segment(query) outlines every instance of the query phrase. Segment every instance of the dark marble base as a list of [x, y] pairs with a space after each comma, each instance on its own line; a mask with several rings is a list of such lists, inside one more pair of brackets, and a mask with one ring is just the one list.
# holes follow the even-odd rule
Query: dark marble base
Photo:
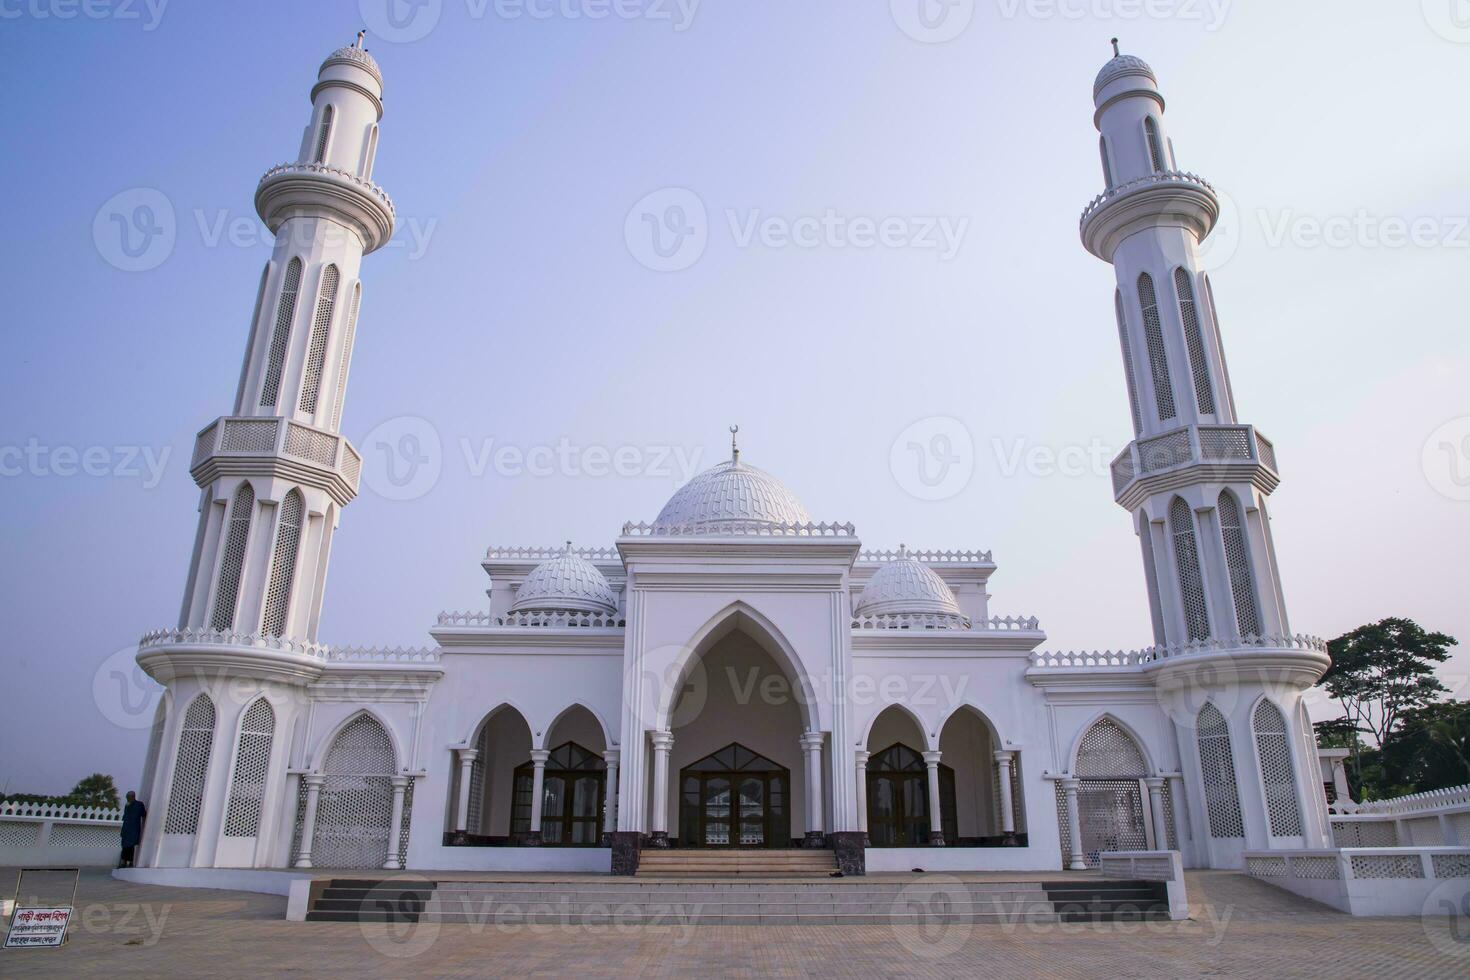
[[645, 845], [650, 848], [666, 849], [670, 847], [670, 843], [667, 832], [660, 831], [651, 833], [646, 840]]
[[643, 835], [639, 832], [620, 832], [609, 833], [611, 848], [611, 874], [622, 876], [630, 876], [635, 874], [638, 867]]
[[1017, 847], [1022, 845], [1020, 840], [1016, 834], [1013, 832], [1003, 835], [1001, 845], [1003, 847]]
[[929, 846], [940, 847], [946, 846], [946, 842], [941, 834], [937, 834], [931, 833], [928, 842]]
[[828, 847], [826, 835], [820, 832], [812, 832], [808, 831], [800, 843], [800, 847], [812, 849], [824, 849]]
[[541, 831], [528, 831], [513, 836], [513, 843], [518, 846], [538, 847], [543, 845], [543, 841]]
[[844, 876], [865, 876], [865, 858], [866, 834], [859, 832], [834, 832], [828, 835], [833, 850], [838, 868]]

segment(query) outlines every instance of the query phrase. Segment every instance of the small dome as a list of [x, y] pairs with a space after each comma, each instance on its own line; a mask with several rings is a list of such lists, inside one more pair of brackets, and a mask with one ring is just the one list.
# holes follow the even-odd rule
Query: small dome
[[1094, 85], [1094, 98], [1098, 95], [1106, 85], [1120, 78], [1131, 75], [1145, 77], [1157, 88], [1157, 79], [1149, 65], [1144, 61], [1136, 56], [1120, 54], [1114, 57], [1103, 66], [1096, 77]]
[[511, 612], [580, 612], [614, 614], [617, 608], [616, 597], [605, 576], [589, 561], [573, 553], [569, 544], [562, 555], [539, 564], [529, 573], [517, 592]]
[[355, 45], [349, 45], [338, 49], [330, 54], [322, 64], [319, 74], [334, 64], [347, 63], [361, 68], [373, 76], [381, 87], [383, 80], [382, 73], [375, 59], [366, 50]]
[[901, 615], [928, 615], [964, 618], [953, 592], [938, 574], [925, 565], [906, 555], [905, 549], [900, 548], [900, 557], [882, 565], [865, 586], [854, 609], [854, 616]]
[[[767, 526], [810, 523], [810, 516], [802, 504], [780, 480], [765, 471], [740, 462], [737, 453], [733, 459], [697, 474], [671, 497], [655, 520], [655, 525], [687, 527], [699, 534], [701, 527], [733, 522]], [[718, 533], [718, 527], [710, 527], [709, 533]]]

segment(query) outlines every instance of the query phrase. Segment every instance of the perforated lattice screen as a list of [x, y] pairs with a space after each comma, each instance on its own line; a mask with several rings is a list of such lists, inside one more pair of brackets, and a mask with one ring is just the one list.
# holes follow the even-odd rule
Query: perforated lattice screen
[[1096, 863], [1101, 852], [1148, 849], [1147, 833], [1145, 827], [1143, 791], [1139, 780], [1114, 780], [1082, 779], [1077, 794], [1083, 851], [1089, 863]]
[[1248, 433], [1246, 429], [1238, 427], [1200, 427], [1199, 434], [1202, 457], [1208, 459], [1230, 459], [1249, 460], [1251, 455]]
[[393, 748], [388, 735], [377, 720], [367, 715], [360, 715], [348, 724], [334, 740], [323, 767], [325, 779], [320, 792], [311, 858], [316, 866], [330, 868], [382, 868], [388, 857], [392, 798], [391, 777], [395, 769]]
[[1142, 430], [1141, 413], [1139, 405], [1136, 379], [1127, 329], [1127, 324], [1120, 290], [1115, 290], [1115, 310], [1120, 339], [1131, 413], [1135, 434], [1140, 434]]
[[201, 693], [190, 704], [185, 714], [179, 739], [164, 833], [193, 834], [197, 832], [203, 794], [207, 778], [216, 716], [213, 704], [207, 695]]
[[298, 258], [292, 258], [285, 273], [274, 327], [268, 353], [260, 403], [261, 407], [274, 407], [277, 403], [302, 271], [302, 261]]
[[482, 811], [485, 800], [485, 781], [486, 767], [490, 758], [490, 727], [488, 723], [482, 726], [476, 747], [478, 751], [475, 761], [471, 764], [467, 827], [468, 833], [489, 833], [488, 829], [482, 829]]
[[1302, 823], [1296, 792], [1293, 764], [1290, 755], [1285, 717], [1275, 705], [1263, 699], [1257, 705], [1253, 713], [1253, 722], [1260, 765], [1261, 778], [1266, 800], [1272, 836], [1298, 836], [1302, 834]]
[[1218, 510], [1239, 635], [1245, 636], [1259, 635], [1261, 631], [1244, 529], [1239, 506], [1231, 493], [1222, 491], [1218, 500]]
[[1128, 733], [1111, 718], [1103, 718], [1096, 722], [1084, 735], [1079, 746], [1074, 774], [1080, 778], [1123, 778], [1140, 779], [1147, 775], [1147, 766], [1140, 748]]
[[267, 635], [278, 636], [284, 632], [287, 620], [302, 527], [304, 504], [300, 490], [289, 491], [281, 506], [281, 514], [272, 561], [271, 575], [265, 602], [261, 631]]
[[1206, 639], [1210, 634], [1210, 628], [1192, 514], [1184, 499], [1176, 497], [1170, 505], [1169, 515], [1179, 579], [1181, 601], [1190, 640]]
[[296, 456], [310, 460], [324, 466], [331, 466], [335, 463], [338, 438], [330, 434], [291, 421], [288, 426], [285, 444], [285, 451]]
[[1145, 134], [1151, 163], [1154, 171], [1159, 172], [1167, 169], [1162, 148], [1161, 140], [1156, 123], [1152, 117], [1146, 117], [1144, 121]]
[[329, 104], [325, 107], [314, 155], [314, 161], [318, 163], [324, 162], [334, 114], [333, 106]]
[[224, 544], [222, 549], [211, 626], [217, 630], [233, 630], [237, 603], [255, 500], [252, 486], [247, 482], [239, 487], [231, 504]]
[[220, 444], [220, 452], [231, 454], [256, 454], [270, 452], [274, 446], [278, 420], [274, 419], [244, 419], [225, 421]]
[[342, 355], [336, 382], [336, 391], [331, 426], [334, 431], [339, 431], [344, 404], [347, 379], [355, 333], [361, 294], [361, 282], [354, 284], [342, 349]]
[[1217, 839], [1240, 838], [1244, 836], [1238, 786], [1228, 725], [1223, 715], [1213, 704], [1207, 703], [1198, 714], [1197, 741], [1201, 764], [1205, 801], [1211, 836]]
[[305, 370], [298, 410], [310, 414], [315, 414], [323, 370], [339, 279], [339, 272], [335, 264], [326, 267], [322, 275], [319, 296], [308, 347]]
[[1214, 414], [1216, 409], [1200, 321], [1189, 274], [1182, 267], [1175, 270], [1174, 279], [1189, 357], [1198, 411], [1202, 414]]
[[1152, 278], [1146, 273], [1141, 273], [1138, 280], [1139, 299], [1143, 315], [1146, 341], [1158, 415], [1162, 422], [1176, 417], [1176, 409], [1163, 338], [1161, 322]]
[[15, 821], [0, 821], [0, 846], [19, 847], [31, 846], [37, 843], [41, 824], [37, 822]]
[[101, 826], [95, 825], [58, 823], [53, 826], [48, 846], [59, 848], [72, 848], [111, 849], [118, 847], [119, 837], [119, 827], [115, 825]]
[[259, 830], [262, 801], [268, 775], [275, 721], [274, 710], [264, 698], [258, 700], [246, 711], [239, 736], [235, 764], [225, 822], [224, 835], [234, 837], [255, 837]]

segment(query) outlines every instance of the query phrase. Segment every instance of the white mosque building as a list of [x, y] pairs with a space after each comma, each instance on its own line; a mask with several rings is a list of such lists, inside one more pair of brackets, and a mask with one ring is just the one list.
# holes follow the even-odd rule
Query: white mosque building
[[1246, 849], [1331, 847], [1323, 778], [1302, 696], [1329, 664], [1322, 642], [1290, 632], [1266, 503], [1279, 480], [1273, 444], [1236, 414], [1209, 277], [1200, 271], [1196, 248], [1218, 219], [1218, 201], [1208, 182], [1177, 167], [1156, 76], [1138, 57], [1114, 56], [1098, 74], [1093, 91], [1105, 189], [1081, 214], [1082, 244], [1117, 270], [1113, 301], [1135, 438], [1112, 465], [1115, 500], [1132, 515], [1145, 573], [1155, 645], [1120, 653], [1047, 653], [1037, 620], [992, 611], [990, 552], [955, 550], [866, 551], [840, 500], [798, 501], [779, 479], [732, 453], [598, 548], [490, 548], [487, 609], [439, 615], [426, 650], [340, 650], [317, 640], [330, 550], [341, 512], [357, 493], [362, 457], [340, 432], [361, 293], [361, 260], [391, 237], [395, 208], [371, 178], [382, 113], [382, 73], [360, 38], [322, 63], [297, 161], [267, 171], [254, 199], [277, 244], [262, 273], [234, 408], [199, 432], [190, 471], [201, 489], [198, 525], [178, 626], [142, 638], [137, 662], [167, 688], [152, 731], [141, 794], [152, 810], [138, 863], [159, 868], [329, 868], [632, 871], [651, 849], [829, 849], [844, 871], [910, 869], [1041, 870], [1086, 867], [1103, 850], [1176, 849], [1190, 867], [1240, 868]]

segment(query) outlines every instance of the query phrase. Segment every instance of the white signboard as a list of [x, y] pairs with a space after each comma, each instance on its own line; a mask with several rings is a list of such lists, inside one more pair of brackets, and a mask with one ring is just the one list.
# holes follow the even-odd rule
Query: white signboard
[[8, 948], [41, 947], [57, 947], [63, 944], [68, 924], [73, 910], [68, 906], [55, 907], [16, 907], [4, 945]]

